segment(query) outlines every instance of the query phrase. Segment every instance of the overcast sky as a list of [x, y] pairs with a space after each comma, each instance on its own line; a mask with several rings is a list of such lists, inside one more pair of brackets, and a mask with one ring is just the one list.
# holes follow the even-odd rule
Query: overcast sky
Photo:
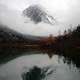
[[[9, 27], [22, 33], [27, 34], [42, 36], [48, 35], [50, 34], [57, 35], [59, 31], [64, 31], [62, 30], [67, 29], [71, 26], [69, 25], [74, 25], [71, 27], [76, 27], [74, 26], [80, 23], [80, 8], [79, 10], [80, 6], [80, 0], [0, 0], [0, 23], [3, 23], [4, 25], [8, 25]], [[42, 22], [38, 24], [34, 24], [34, 23], [28, 20], [25, 20], [25, 19], [22, 14], [22, 11], [28, 7], [29, 5], [33, 5], [31, 4], [40, 4], [43, 8], [45, 10], [52, 16], [56, 19], [58, 23], [54, 25], [47, 24]], [[23, 23], [26, 21], [28, 23]]]

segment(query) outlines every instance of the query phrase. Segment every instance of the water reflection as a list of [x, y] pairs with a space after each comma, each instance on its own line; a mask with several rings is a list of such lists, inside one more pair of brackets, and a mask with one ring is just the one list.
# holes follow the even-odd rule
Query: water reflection
[[17, 49], [9, 48], [1, 49], [0, 47], [0, 55], [1, 53], [0, 58], [0, 63], [4, 63], [16, 58], [20, 56], [25, 55], [38, 54], [46, 54], [50, 57], [48, 58], [52, 58], [52, 56], [56, 54], [57, 56], [58, 54], [60, 58], [60, 56], [65, 58], [63, 59], [64, 63], [71, 64], [72, 63], [78, 68], [80, 68], [80, 61], [79, 63], [80, 59], [80, 54], [76, 52], [77, 53], [67, 53], [56, 51], [52, 50], [54, 49], [48, 48], [50, 49], [46, 48], [42, 48], [35, 50], [37, 49], [26, 49], [22, 50], [24, 49], [19, 50]]
[[34, 66], [30, 71], [22, 74], [22, 79], [25, 80], [41, 80], [46, 78], [46, 76], [51, 75], [53, 72], [53, 70], [52, 70], [48, 72], [49, 67], [48, 69], [48, 67], [42, 69], [36, 66]]
[[48, 55], [50, 58], [54, 55], [56, 54], [59, 55], [60, 58], [60, 56], [65, 58], [63, 59], [64, 63], [66, 63], [70, 65], [72, 63], [78, 68], [80, 68], [80, 61], [79, 63], [80, 59], [80, 53], [77, 52], [73, 53], [72, 52], [68, 53], [63, 52], [55, 51], [52, 49], [48, 49], [46, 48], [42, 49], [44, 48], [40, 49], [42, 52], [48, 54]]
[[[48, 49], [46, 53], [46, 50], [42, 51], [44, 50], [29, 50], [25, 52], [24, 52], [22, 56], [10, 61], [7, 63], [1, 66], [0, 67], [0, 80], [80, 80], [80, 69], [73, 65], [73, 63], [67, 64], [68, 63], [69, 63], [67, 59], [65, 61], [65, 58], [56, 54], [55, 56], [55, 54], [51, 57], [53, 58], [49, 58], [47, 54], [47, 52], [49, 53], [48, 54], [52, 53], [51, 54], [55, 53], [51, 50], [49, 50], [48, 52]], [[33, 76], [36, 74], [38, 76]], [[30, 77], [30, 79], [27, 78]], [[25, 79], [26, 78], [28, 79]]]
[[54, 73], [56, 73], [56, 69], [52, 66], [49, 66], [41, 68], [37, 66], [35, 66], [31, 69], [29, 70], [31, 71], [25, 72], [22, 74], [22, 79], [25, 80], [42, 80], [46, 78], [47, 80], [48, 76], [49, 76], [53, 74]]

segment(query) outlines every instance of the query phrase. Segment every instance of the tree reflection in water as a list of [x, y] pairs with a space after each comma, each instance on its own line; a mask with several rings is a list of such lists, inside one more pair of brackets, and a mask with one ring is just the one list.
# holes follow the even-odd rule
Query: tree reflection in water
[[40, 49], [43, 53], [44, 54], [48, 54], [48, 55], [51, 59], [53, 55], [58, 55], [64, 57], [63, 62], [69, 64], [73, 63], [77, 68], [80, 68], [80, 61], [79, 63], [80, 59], [80, 53], [78, 51], [74, 52], [70, 52], [60, 51], [62, 52], [58, 51], [54, 51], [53, 49], [49, 49], [45, 48], [44, 49]]

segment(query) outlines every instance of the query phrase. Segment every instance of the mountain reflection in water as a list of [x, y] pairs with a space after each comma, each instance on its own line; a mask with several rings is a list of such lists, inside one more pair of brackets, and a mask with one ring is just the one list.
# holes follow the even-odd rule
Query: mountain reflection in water
[[[56, 54], [55, 53], [54, 51], [50, 49], [48, 50], [49, 49], [34, 50], [35, 49], [31, 50], [32, 49], [22, 52], [19, 54], [19, 52], [17, 51], [13, 51], [14, 55], [15, 53], [18, 54], [20, 55], [17, 55], [15, 58], [15, 55], [13, 61], [12, 58], [9, 59], [8, 60], [12, 59], [10, 60], [12, 61], [9, 61], [7, 62], [0, 66], [0, 80], [80, 80], [80, 73], [79, 64], [80, 64], [78, 60], [80, 59], [76, 58], [76, 59], [72, 56], [73, 57], [68, 57]], [[50, 59], [49, 56], [46, 54], [52, 54], [50, 55], [54, 54], [53, 57], [52, 55]], [[7, 61], [7, 57], [6, 59]], [[76, 63], [76, 67], [75, 65]], [[7, 53], [8, 55], [8, 52]]]
[[46, 78], [47, 76], [52, 74], [54, 70], [48, 71], [50, 67], [47, 67], [42, 69], [36, 66], [34, 66], [29, 72], [22, 74], [22, 76], [23, 80], [41, 80]]

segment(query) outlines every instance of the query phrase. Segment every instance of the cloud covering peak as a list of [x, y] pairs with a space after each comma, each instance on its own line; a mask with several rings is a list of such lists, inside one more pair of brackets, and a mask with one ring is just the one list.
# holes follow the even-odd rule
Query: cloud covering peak
[[23, 11], [23, 15], [26, 17], [30, 18], [30, 20], [34, 22], [36, 24], [42, 22], [44, 22], [50, 24], [54, 24], [55, 20], [55, 19], [44, 10], [43, 10], [42, 6], [38, 5], [32, 5], [30, 6], [24, 10]]

